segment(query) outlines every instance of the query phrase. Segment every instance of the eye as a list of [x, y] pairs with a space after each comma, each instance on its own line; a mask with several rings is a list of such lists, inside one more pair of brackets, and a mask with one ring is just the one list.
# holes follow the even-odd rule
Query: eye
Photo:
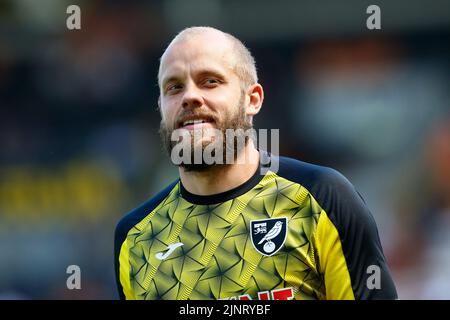
[[213, 87], [220, 83], [217, 79], [211, 78], [207, 78], [209, 79], [205, 79], [204, 84], [209, 87]]
[[173, 93], [178, 91], [183, 88], [181, 84], [171, 84], [167, 86], [166, 92], [169, 93]]

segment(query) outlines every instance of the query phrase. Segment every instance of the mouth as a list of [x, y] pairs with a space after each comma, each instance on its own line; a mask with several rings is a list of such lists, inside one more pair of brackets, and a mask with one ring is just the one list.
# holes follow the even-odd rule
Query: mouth
[[212, 117], [202, 116], [192, 116], [190, 117], [186, 117], [177, 122], [177, 128], [181, 128], [191, 130], [199, 128], [208, 127], [213, 127], [215, 122], [213, 118]]

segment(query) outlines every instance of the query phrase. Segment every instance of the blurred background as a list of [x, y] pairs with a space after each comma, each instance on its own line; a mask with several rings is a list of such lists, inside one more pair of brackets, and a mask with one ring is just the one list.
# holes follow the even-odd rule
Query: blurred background
[[[446, 0], [348, 1], [172, 0], [168, 1], [32, 0], [0, 0], [0, 299], [117, 299], [113, 265], [113, 236], [115, 225], [124, 214], [153, 195], [177, 176], [177, 169], [170, 164], [162, 149], [157, 131], [159, 127], [157, 72], [160, 55], [176, 33], [187, 26], [210, 25], [233, 34], [245, 42], [256, 58], [260, 80], [265, 89], [266, 101], [256, 120], [256, 128], [280, 128], [280, 154], [336, 168], [349, 178], [364, 197], [376, 220], [384, 249], [401, 299], [450, 299], [450, 2]], [[371, 3], [381, 7], [381, 30], [368, 30], [366, 9]], [[81, 7], [81, 30], [68, 30], [66, 9], [72, 3]], [[81, 290], [68, 290], [66, 268], [73, 263], [81, 268]]]

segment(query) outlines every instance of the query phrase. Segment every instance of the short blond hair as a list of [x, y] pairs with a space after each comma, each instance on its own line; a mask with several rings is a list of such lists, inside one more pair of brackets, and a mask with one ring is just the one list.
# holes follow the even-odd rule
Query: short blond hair
[[[187, 27], [177, 34], [164, 51], [164, 53], [171, 44], [177, 41], [184, 40], [192, 36], [198, 35], [207, 32], [218, 32], [222, 34], [231, 41], [236, 58], [233, 68], [235, 72], [241, 81], [242, 84], [245, 88], [258, 82], [257, 70], [255, 60], [250, 51], [244, 44], [244, 43], [232, 35], [212, 27], [202, 26], [197, 26], [195, 27]], [[160, 65], [158, 75], [158, 83], [160, 83], [160, 73], [161, 63]]]

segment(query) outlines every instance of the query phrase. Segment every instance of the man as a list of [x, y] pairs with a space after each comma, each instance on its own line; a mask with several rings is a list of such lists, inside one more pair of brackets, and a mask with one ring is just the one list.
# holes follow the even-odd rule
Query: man
[[[160, 91], [161, 135], [173, 162], [176, 156], [183, 153], [184, 160], [178, 163], [180, 178], [154, 197], [124, 217], [117, 226], [115, 236], [115, 254], [116, 274], [120, 297], [128, 299], [273, 299], [278, 300], [301, 299], [392, 299], [397, 297], [381, 246], [375, 222], [363, 200], [351, 184], [339, 173], [334, 170], [283, 157], [277, 157], [256, 148], [253, 138], [241, 134], [252, 127], [252, 119], [260, 110], [264, 95], [262, 86], [258, 83], [254, 60], [247, 48], [237, 38], [210, 27], [195, 27], [186, 29], [176, 36], [162, 55], [158, 77]], [[215, 161], [209, 162], [202, 156], [198, 162], [187, 147], [205, 153], [213, 144]], [[230, 128], [237, 135], [231, 140], [219, 137]], [[236, 143], [240, 138], [245, 139], [243, 144]], [[181, 145], [183, 152], [174, 152]]]

